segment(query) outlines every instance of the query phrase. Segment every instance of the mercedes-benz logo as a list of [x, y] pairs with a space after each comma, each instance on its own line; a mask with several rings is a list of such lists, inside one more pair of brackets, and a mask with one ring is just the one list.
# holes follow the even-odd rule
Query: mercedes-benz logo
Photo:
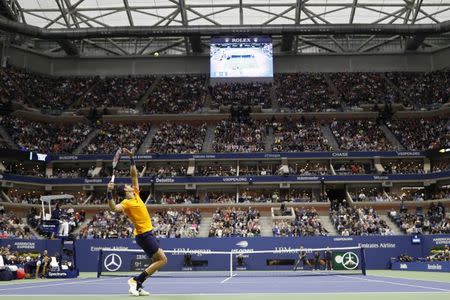
[[342, 257], [342, 264], [344, 268], [348, 270], [352, 270], [357, 268], [359, 264], [359, 259], [357, 255], [355, 253], [351, 252], [346, 252]]
[[104, 267], [109, 271], [114, 272], [118, 270], [121, 266], [122, 264], [122, 260], [120, 256], [116, 254], [110, 254], [105, 258], [104, 263]]

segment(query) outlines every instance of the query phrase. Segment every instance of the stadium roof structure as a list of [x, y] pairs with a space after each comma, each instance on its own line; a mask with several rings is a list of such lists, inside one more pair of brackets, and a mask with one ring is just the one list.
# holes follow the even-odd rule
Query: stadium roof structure
[[169, 55], [200, 55], [208, 53], [209, 40], [212, 35], [272, 35], [276, 54], [327, 53], [387, 53], [407, 51], [431, 51], [450, 46], [450, 0], [0, 0], [0, 27], [4, 41], [53, 55], [70, 55], [91, 56], [100, 55], [123, 56], [162, 54]]

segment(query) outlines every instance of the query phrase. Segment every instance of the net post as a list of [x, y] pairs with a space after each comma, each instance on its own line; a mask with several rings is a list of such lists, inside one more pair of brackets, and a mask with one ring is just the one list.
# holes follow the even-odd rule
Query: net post
[[230, 251], [230, 272], [229, 277], [233, 277], [233, 252]]
[[98, 279], [101, 275], [102, 266], [103, 256], [103, 250], [101, 249], [99, 250], [98, 263], [97, 277]]
[[365, 250], [362, 246], [360, 250], [361, 252], [361, 265], [362, 273], [365, 277], [366, 275], [366, 267], [365, 254]]

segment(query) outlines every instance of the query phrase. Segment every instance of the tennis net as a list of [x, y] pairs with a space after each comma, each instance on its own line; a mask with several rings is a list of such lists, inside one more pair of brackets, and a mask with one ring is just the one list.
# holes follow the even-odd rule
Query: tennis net
[[[242, 249], [230, 251], [212, 251], [205, 249], [178, 249], [164, 250], [168, 260], [167, 265], [155, 275], [176, 277], [191, 276], [225, 277], [240, 276], [303, 276], [338, 275], [366, 274], [366, 267], [364, 249], [359, 247], [342, 247], [338, 248], [304, 248], [254, 251]], [[141, 249], [118, 249], [104, 248], [99, 251], [97, 276], [130, 276], [141, 272], [150, 265], [151, 261]]]

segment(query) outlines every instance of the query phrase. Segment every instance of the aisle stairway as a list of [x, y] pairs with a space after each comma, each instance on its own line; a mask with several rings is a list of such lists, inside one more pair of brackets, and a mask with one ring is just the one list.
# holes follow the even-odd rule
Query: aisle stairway
[[212, 221], [212, 217], [208, 217], [202, 216], [199, 232], [199, 233], [197, 237], [208, 237], [210, 226]]
[[0, 135], [6, 143], [7, 144], [9, 148], [14, 149], [18, 149], [18, 147], [14, 142], [10, 135], [9, 134], [1, 124], [0, 126]]
[[380, 218], [385, 221], [387, 225], [391, 228], [395, 236], [396, 235], [404, 235], [404, 234], [394, 222], [386, 215], [380, 215]]
[[86, 138], [73, 152], [73, 154], [80, 154], [85, 147], [89, 145], [92, 140], [98, 135], [99, 131], [99, 129], [95, 129], [89, 133]]
[[378, 127], [383, 131], [383, 132], [386, 136], [386, 137], [396, 149], [401, 150], [405, 150], [405, 148], [398, 140], [392, 132], [386, 125], [383, 124]]
[[151, 146], [153, 139], [157, 130], [157, 126], [151, 126], [149, 131], [143, 142], [139, 148], [137, 152], [139, 154], [145, 154], [147, 149]]
[[276, 88], [275, 84], [273, 84], [270, 91], [271, 107], [273, 111], [279, 111], [279, 107], [276, 94]]
[[205, 138], [202, 149], [202, 152], [212, 152], [212, 146], [214, 139], [214, 133], [215, 125], [211, 125], [213, 126], [208, 126]]
[[153, 91], [157, 85], [158, 85], [161, 80], [161, 76], [158, 76], [155, 80], [150, 86], [144, 94], [142, 95], [137, 104], [136, 107], [140, 112], [142, 112], [144, 108], [144, 106], [149, 96]]
[[266, 137], [265, 142], [265, 151], [268, 152], [272, 152], [272, 145], [273, 145], [275, 140], [273, 131], [274, 131], [272, 126], [270, 126], [269, 131], [269, 132]]
[[261, 236], [266, 237], [271, 237], [273, 236], [272, 227], [273, 223], [272, 218], [271, 216], [265, 217], [261, 216], [260, 218], [261, 232]]
[[336, 139], [329, 126], [327, 125], [322, 125], [321, 128], [321, 130], [323, 134], [328, 141], [332, 148], [332, 150], [336, 151], [339, 150], [339, 145]]
[[324, 215], [319, 215], [320, 221], [322, 222], [322, 226], [328, 231], [328, 236], [335, 236], [339, 235], [328, 214]]

